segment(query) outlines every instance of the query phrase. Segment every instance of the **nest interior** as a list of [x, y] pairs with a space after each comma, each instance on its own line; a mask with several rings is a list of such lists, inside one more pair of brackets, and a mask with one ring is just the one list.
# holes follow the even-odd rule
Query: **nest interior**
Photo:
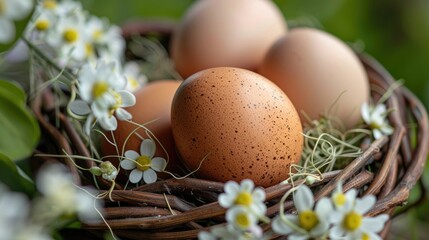
[[[376, 204], [369, 212], [370, 216], [386, 213], [393, 216], [407, 210], [417, 204], [423, 199], [423, 195], [415, 202], [409, 203], [398, 212], [396, 209], [407, 201], [410, 191], [416, 184], [423, 186], [419, 180], [423, 171], [428, 149], [428, 117], [424, 106], [406, 87], [401, 86], [393, 90], [386, 103], [388, 108], [396, 109], [389, 116], [389, 122], [395, 129], [392, 135], [383, 137], [369, 144], [362, 154], [343, 169], [323, 174], [323, 180], [310, 185], [314, 192], [316, 200], [329, 195], [335, 188], [339, 181], [343, 182], [345, 191], [352, 188], [363, 189], [359, 195], [374, 194], [377, 198]], [[111, 199], [106, 195], [105, 200], [104, 216], [108, 226], [103, 222], [83, 225], [84, 229], [101, 233], [107, 231], [109, 226], [118, 237], [128, 239], [182, 239], [195, 238], [200, 230], [206, 230], [212, 226], [225, 224], [224, 217], [226, 210], [217, 203], [218, 195], [223, 192], [223, 183], [189, 177], [180, 180], [169, 179], [125, 190], [118, 183], [111, 194]], [[89, 149], [65, 113], [55, 111], [53, 104], [54, 95], [48, 90], [34, 99], [31, 105], [43, 131], [42, 143], [36, 151], [38, 153], [63, 154], [63, 150], [70, 155], [92, 156]], [[394, 84], [395, 80], [376, 60], [363, 54], [359, 56], [369, 76], [373, 98], [379, 98], [379, 90], [388, 91], [390, 85]], [[279, 200], [293, 186], [289, 184], [278, 184], [264, 189], [266, 193], [267, 217], [274, 217], [279, 211], [280, 205]], [[77, 182], [83, 185], [92, 184], [92, 176], [77, 169], [72, 162], [64, 158], [35, 157], [35, 168], [46, 162], [62, 162], [69, 167]], [[99, 177], [97, 181], [102, 192], [108, 191], [110, 183]], [[375, 161], [381, 166], [374, 172], [366, 171], [365, 166]], [[284, 207], [287, 212], [291, 212], [295, 209], [292, 200], [284, 202]], [[85, 162], [78, 161], [88, 168], [95, 163], [89, 161]], [[389, 230], [390, 221], [381, 234], [383, 238]], [[149, 25], [143, 31], [151, 31], [153, 26]], [[261, 224], [266, 231], [270, 226], [266, 224]], [[126, 34], [133, 29], [127, 29]]]

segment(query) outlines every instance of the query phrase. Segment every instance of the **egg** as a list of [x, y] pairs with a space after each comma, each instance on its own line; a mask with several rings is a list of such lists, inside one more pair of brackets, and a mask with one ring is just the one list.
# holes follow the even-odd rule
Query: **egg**
[[[167, 170], [177, 173], [179, 167], [175, 152], [174, 142], [171, 130], [171, 106], [174, 94], [182, 81], [173, 80], [160, 80], [149, 83], [134, 93], [136, 97], [136, 105], [125, 109], [132, 114], [132, 121], [143, 125], [152, 132], [166, 150], [169, 156], [169, 162], [167, 165]], [[137, 135], [132, 133], [138, 126], [125, 121], [118, 121], [118, 128], [113, 132], [118, 149], [121, 152], [127, 137], [132, 134], [126, 143], [124, 150], [133, 150], [140, 153], [140, 145], [142, 141]], [[102, 153], [104, 156], [113, 155], [118, 155], [115, 147], [103, 138], [101, 144]], [[167, 156], [158, 142], [155, 157], [163, 157], [167, 159]], [[144, 128], [140, 128], [135, 132], [144, 138], [148, 138]], [[107, 131], [106, 136], [112, 141], [111, 133]], [[110, 158], [109, 160], [118, 162], [117, 158]], [[165, 178], [170, 175], [164, 175]]]
[[171, 118], [172, 130], [177, 150], [183, 161], [190, 171], [196, 170], [197, 177], [224, 182], [230, 180], [238, 181], [248, 178], [252, 179], [256, 185], [267, 187], [280, 182], [288, 178], [291, 164], [299, 163], [303, 143], [302, 128], [299, 117], [294, 107], [286, 95], [274, 84], [257, 73], [244, 69], [228, 67], [220, 67], [203, 70], [191, 76], [184, 81], [177, 90], [173, 100]]
[[272, 1], [264, 0], [201, 0], [194, 3], [185, 14], [174, 32], [170, 48], [171, 50], [171, 57], [174, 63], [176, 70], [185, 78], [200, 70], [213, 67], [238, 67], [253, 70], [260, 64], [268, 48], [280, 37], [287, 32], [287, 24], [278, 8]]
[[306, 119], [304, 113], [312, 119], [318, 119], [324, 113], [341, 121], [345, 128], [352, 128], [359, 122], [361, 105], [369, 99], [369, 85], [367, 76], [363, 66], [356, 55], [349, 46], [331, 34], [319, 30], [308, 28], [295, 28], [281, 38], [271, 47], [259, 68], [258, 72], [278, 85], [288, 96], [298, 111], [304, 123]]

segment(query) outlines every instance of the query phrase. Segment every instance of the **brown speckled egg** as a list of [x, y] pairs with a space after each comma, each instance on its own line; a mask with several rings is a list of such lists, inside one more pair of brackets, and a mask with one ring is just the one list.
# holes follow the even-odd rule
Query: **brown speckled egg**
[[[162, 144], [168, 153], [170, 161], [167, 166], [167, 170], [178, 173], [178, 169], [173, 138], [171, 130], [171, 106], [174, 94], [182, 81], [170, 80], [158, 80], [150, 83], [134, 93], [136, 97], [136, 105], [125, 109], [133, 115], [132, 121], [139, 124], [144, 124], [156, 137]], [[118, 128], [113, 132], [119, 150], [121, 151], [126, 139], [138, 126], [124, 121], [118, 121]], [[134, 133], [126, 143], [125, 150], [132, 150], [140, 152], [140, 145], [142, 140]], [[104, 156], [111, 155], [117, 155], [116, 148], [103, 138], [101, 144], [102, 153]], [[159, 144], [157, 144], [157, 149], [155, 156], [167, 158], [165, 153]], [[148, 138], [143, 127], [135, 131], [144, 138]], [[111, 141], [111, 133], [107, 131], [106, 135]], [[118, 161], [116, 157], [108, 160]], [[169, 177], [168, 174], [162, 177]]]
[[[366, 73], [363, 66], [356, 55], [349, 46], [334, 36], [320, 30], [308, 28], [294, 28], [288, 34], [281, 38], [271, 47], [259, 69], [259, 73], [263, 75], [278, 85], [288, 96], [300, 114], [304, 112], [312, 119], [318, 119], [322, 114], [334, 117], [342, 122], [346, 128], [352, 128], [360, 121], [360, 106], [369, 99], [369, 85]], [[301, 115], [302, 119], [306, 120], [305, 115]]]
[[264, 56], [269, 48], [276, 40], [287, 32], [287, 26], [282, 14], [275, 4], [271, 1], [267, 0], [203, 0], [195, 2], [185, 14], [173, 35], [171, 46], [171, 52], [173, 61], [178, 72], [185, 78], [198, 71], [213, 67], [238, 67], [252, 70], [256, 70], [257, 66], [262, 62]]
[[280, 182], [288, 177], [290, 164], [299, 162], [303, 144], [302, 127], [296, 110], [286, 95], [274, 84], [260, 75], [244, 69], [225, 67], [219, 67], [201, 71], [191, 76], [182, 83], [176, 93], [173, 100], [171, 117], [173, 134], [177, 149], [189, 170], [195, 170], [205, 157], [200, 169], [196, 173], [197, 177], [224, 182], [230, 180], [238, 181], [248, 178], [254, 180], [255, 184], [266, 187]]

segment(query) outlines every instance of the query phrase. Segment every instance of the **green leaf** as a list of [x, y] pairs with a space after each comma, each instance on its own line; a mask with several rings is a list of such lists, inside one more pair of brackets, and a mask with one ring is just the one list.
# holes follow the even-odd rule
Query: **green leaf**
[[40, 134], [39, 125], [25, 104], [25, 94], [21, 88], [10, 82], [0, 80], [0, 152], [13, 160], [19, 160], [31, 155], [39, 140]]
[[33, 8], [27, 17], [19, 21], [16, 21], [14, 22], [15, 26], [15, 35], [14, 39], [10, 42], [5, 44], [4, 43], [0, 43], [0, 53], [4, 52], [11, 49], [12, 46], [16, 44], [17, 40], [21, 37], [25, 30], [31, 18], [34, 11], [34, 5]]
[[6, 156], [0, 153], [0, 181], [7, 185], [10, 190], [14, 191], [23, 192], [30, 196], [32, 196], [35, 192], [35, 186], [33, 182], [25, 176], [21, 175], [19, 170], [15, 164]]

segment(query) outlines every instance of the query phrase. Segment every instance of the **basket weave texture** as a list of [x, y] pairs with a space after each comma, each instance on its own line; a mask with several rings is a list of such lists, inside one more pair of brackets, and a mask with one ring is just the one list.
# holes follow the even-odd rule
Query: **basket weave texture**
[[[371, 217], [385, 212], [393, 217], [421, 202], [424, 194], [415, 203], [409, 203], [398, 212], [394, 210], [406, 202], [411, 189], [417, 184], [423, 188], [419, 180], [422, 174], [428, 150], [429, 135], [428, 130], [428, 117], [424, 106], [406, 87], [400, 86], [393, 91], [386, 103], [388, 108], [395, 109], [389, 116], [389, 122], [395, 129], [392, 135], [383, 137], [367, 145], [362, 155], [355, 159], [346, 168], [323, 174], [323, 180], [310, 186], [314, 192], [316, 200], [329, 195], [335, 188], [339, 181], [343, 182], [345, 191], [352, 188], [361, 189], [360, 195], [372, 194], [377, 197], [376, 205], [368, 212]], [[189, 177], [181, 180], [169, 179], [125, 190], [118, 183], [111, 195], [113, 202], [106, 196], [105, 200], [104, 217], [115, 234], [124, 239], [184, 239], [195, 238], [200, 230], [207, 230], [211, 226], [225, 223], [224, 217], [226, 210], [217, 203], [218, 195], [223, 192], [223, 183], [210, 181]], [[82, 138], [78, 133], [65, 113], [55, 111], [53, 94], [47, 90], [32, 102], [32, 108], [43, 131], [42, 143], [36, 153], [63, 154], [63, 150], [70, 155], [78, 155], [90, 157], [90, 151]], [[366, 55], [359, 55], [368, 75], [374, 99], [379, 99], [380, 89], [385, 92], [395, 82], [391, 75], [374, 59]], [[292, 186], [288, 184], [278, 184], [264, 189], [266, 194], [267, 216], [273, 218], [279, 211], [279, 200]], [[93, 184], [92, 177], [88, 172], [81, 172], [69, 160], [62, 158], [35, 157], [35, 168], [46, 162], [61, 162], [67, 165], [74, 175], [77, 182], [82, 185]], [[86, 230], [98, 232], [108, 231], [107, 225], [102, 222], [83, 226]], [[380, 164], [378, 172], [369, 172], [363, 167], [376, 161]], [[100, 177], [96, 179], [102, 191], [107, 191], [111, 184]], [[289, 200], [284, 203], [286, 212], [294, 211], [293, 201]], [[384, 237], [389, 232], [390, 221], [380, 235]], [[85, 162], [79, 161], [85, 167], [91, 167], [94, 163], [90, 161]], [[269, 229], [269, 224], [262, 224], [263, 229]]]

